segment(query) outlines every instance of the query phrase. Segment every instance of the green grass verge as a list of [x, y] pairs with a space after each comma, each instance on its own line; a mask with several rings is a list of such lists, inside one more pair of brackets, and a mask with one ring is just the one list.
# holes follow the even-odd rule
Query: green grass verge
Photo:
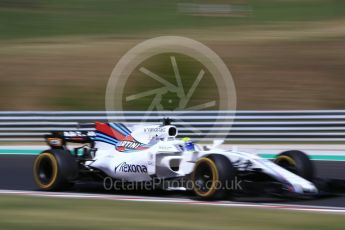
[[204, 229], [263, 229], [267, 230], [272, 229], [310, 229], [314, 230], [331, 228], [332, 229], [343, 229], [344, 225], [343, 215], [334, 215], [324, 214], [269, 210], [263, 210], [247, 208], [236, 208], [171, 204], [94, 200], [51, 198], [28, 197], [22, 196], [10, 196], [4, 195], [0, 197], [0, 229], [8, 230], [15, 229], [39, 230], [84, 229], [139, 229], [143, 230], [148, 229], [187, 229], [191, 230], [195, 229], [199, 230]]
[[[132, 0], [38, 0], [2, 0], [0, 4], [0, 39], [26, 38], [67, 35], [123, 34], [163, 30], [168, 31], [172, 29], [209, 27], [216, 26], [227, 26], [243, 24], [260, 24], [293, 21], [315, 21], [341, 18], [345, 16], [345, 2], [341, 0], [311, 0], [288, 1], [266, 0], [248, 0], [247, 3], [251, 13], [245, 17], [215, 17], [193, 16], [181, 13], [178, 9], [178, 3], [198, 3], [191, 0], [171, 0], [167, 1], [155, 0], [136, 1]], [[222, 0], [213, 1], [209, 0], [201, 3], [216, 4], [225, 4]], [[235, 3], [240, 1], [228, 1]]]

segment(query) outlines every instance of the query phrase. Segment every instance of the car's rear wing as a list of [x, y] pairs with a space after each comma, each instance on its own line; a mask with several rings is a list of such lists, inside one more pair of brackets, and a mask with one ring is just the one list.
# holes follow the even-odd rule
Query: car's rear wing
[[45, 135], [45, 139], [47, 144], [52, 148], [65, 148], [67, 142], [74, 143], [89, 144], [93, 145], [93, 137], [95, 137], [95, 132], [93, 131], [53, 131], [51, 134]]

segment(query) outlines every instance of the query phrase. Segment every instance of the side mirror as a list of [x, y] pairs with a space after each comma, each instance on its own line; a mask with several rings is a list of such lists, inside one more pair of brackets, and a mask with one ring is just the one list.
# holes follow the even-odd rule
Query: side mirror
[[223, 144], [224, 142], [224, 140], [214, 140], [213, 143], [212, 148], [218, 147], [219, 146]]

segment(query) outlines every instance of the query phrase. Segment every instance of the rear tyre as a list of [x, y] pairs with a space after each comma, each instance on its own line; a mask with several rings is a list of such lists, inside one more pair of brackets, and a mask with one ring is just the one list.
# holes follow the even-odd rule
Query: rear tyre
[[224, 199], [229, 196], [231, 192], [230, 190], [233, 189], [233, 183], [236, 175], [236, 171], [230, 160], [226, 157], [221, 155], [211, 155], [211, 156], [200, 158], [196, 163], [193, 171], [192, 176], [193, 189], [196, 195], [201, 199], [214, 200]]
[[62, 190], [72, 187], [78, 175], [78, 165], [74, 158], [69, 151], [63, 150], [58, 150], [54, 149], [52, 150], [48, 150], [43, 152], [35, 158], [33, 169], [33, 173], [34, 179], [38, 187], [43, 190], [50, 191]]
[[278, 165], [293, 173], [302, 177], [310, 181], [314, 180], [314, 169], [312, 161], [309, 158], [304, 152], [299, 151], [295, 150], [290, 150], [292, 151], [287, 151], [282, 153], [278, 155], [274, 162]]

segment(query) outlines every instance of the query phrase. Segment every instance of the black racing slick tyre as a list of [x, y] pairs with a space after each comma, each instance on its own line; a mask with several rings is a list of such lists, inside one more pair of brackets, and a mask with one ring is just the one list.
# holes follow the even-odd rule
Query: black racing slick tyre
[[48, 150], [43, 152], [37, 156], [34, 162], [33, 171], [33, 176], [36, 183], [38, 187], [42, 190], [49, 191], [53, 191], [62, 190], [70, 188], [73, 184], [78, 175], [78, 165], [74, 158], [69, 151], [65, 150], [60, 150], [54, 149], [52, 150]]
[[292, 151], [287, 151], [282, 153], [278, 155], [274, 161], [276, 164], [286, 169], [291, 172], [304, 178], [310, 181], [314, 180], [314, 169], [312, 161], [309, 158], [304, 152], [299, 151], [295, 150], [290, 150]]
[[196, 163], [193, 171], [191, 176], [193, 187], [194, 192], [199, 198], [207, 200], [218, 200], [227, 198], [231, 193], [230, 189], [233, 189], [233, 183], [235, 179], [236, 175], [236, 170], [229, 159], [227, 157], [220, 155], [211, 155], [211, 156], [200, 158]]

